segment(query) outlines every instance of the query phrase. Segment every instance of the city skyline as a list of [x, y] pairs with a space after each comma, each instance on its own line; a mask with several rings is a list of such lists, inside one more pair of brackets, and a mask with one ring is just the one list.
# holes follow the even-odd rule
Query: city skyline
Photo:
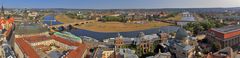
[[38, 1], [32, 0], [2, 0], [1, 3], [2, 4], [6, 7], [9, 8], [67, 8], [84, 9], [128, 9], [143, 8], [147, 8], [145, 9], [152, 8], [209, 8], [224, 7], [240, 7], [240, 1], [236, 0], [209, 0], [211, 1], [205, 0], [180, 0], [182, 1], [174, 0], [165, 0], [161, 1], [157, 0], [153, 0], [149, 1], [145, 0], [136, 0], [138, 1], [132, 0], [96, 0], [73, 0], [69, 1], [65, 0], [36, 0]]

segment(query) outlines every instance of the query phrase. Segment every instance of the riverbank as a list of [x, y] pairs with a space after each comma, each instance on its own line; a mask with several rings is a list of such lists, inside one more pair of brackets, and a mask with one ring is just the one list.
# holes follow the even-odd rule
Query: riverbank
[[64, 23], [70, 23], [84, 21], [82, 20], [74, 19], [70, 18], [67, 16], [63, 14], [58, 14], [60, 15], [56, 15], [55, 18], [57, 21]]

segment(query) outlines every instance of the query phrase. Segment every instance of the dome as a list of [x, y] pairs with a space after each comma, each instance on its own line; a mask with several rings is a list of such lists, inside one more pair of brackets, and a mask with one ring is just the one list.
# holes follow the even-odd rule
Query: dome
[[185, 29], [181, 28], [179, 28], [176, 33], [176, 37], [175, 38], [179, 40], [181, 40], [187, 37], [188, 35], [188, 34]]

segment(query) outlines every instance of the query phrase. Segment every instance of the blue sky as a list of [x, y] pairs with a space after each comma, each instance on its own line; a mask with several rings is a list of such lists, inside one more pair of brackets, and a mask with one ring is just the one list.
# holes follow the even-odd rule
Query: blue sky
[[10, 8], [72, 8], [89, 9], [93, 9], [91, 8], [98, 9], [107, 9], [118, 8], [122, 9], [133, 8], [201, 8], [218, 7], [240, 7], [240, 0], [0, 0], [1, 4], [3, 3], [5, 7]]

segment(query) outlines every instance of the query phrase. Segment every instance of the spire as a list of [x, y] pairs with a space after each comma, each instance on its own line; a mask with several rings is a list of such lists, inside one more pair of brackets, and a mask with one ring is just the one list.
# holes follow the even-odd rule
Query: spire
[[1, 10], [1, 15], [4, 16], [4, 8], [2, 3]]
[[139, 34], [140, 40], [144, 40], [144, 36], [145, 36], [144, 32], [140, 32]]
[[139, 37], [141, 37], [145, 36], [144, 32], [140, 32]]
[[122, 34], [118, 33], [117, 36], [120, 37], [121, 35]]
[[118, 39], [122, 39], [123, 38], [121, 34], [119, 33], [118, 32], [117, 37]]

